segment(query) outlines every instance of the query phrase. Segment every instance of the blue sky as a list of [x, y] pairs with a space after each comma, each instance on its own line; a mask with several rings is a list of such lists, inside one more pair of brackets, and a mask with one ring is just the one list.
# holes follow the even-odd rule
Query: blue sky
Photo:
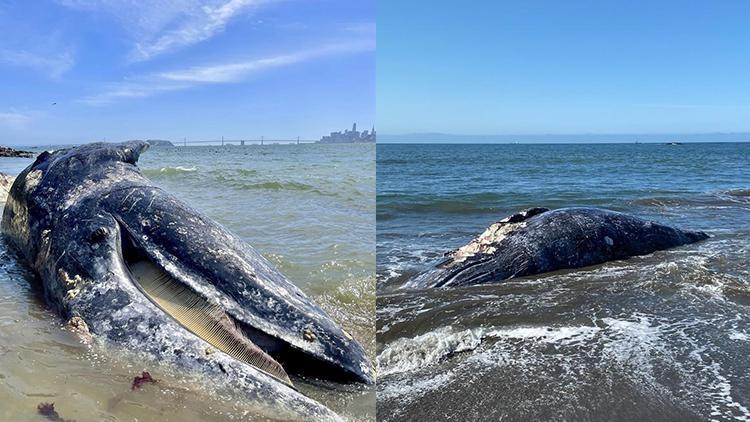
[[377, 63], [377, 121], [380, 134], [435, 132], [473, 135], [480, 134], [669, 133], [750, 132], [750, 1], [637, 1], [565, 0], [483, 1], [469, 2], [417, 0], [409, 1], [382, 0], [378, 2]]
[[156, 0], [145, 1], [113, 0], [0, 1], [0, 82], [0, 143], [10, 145], [77, 143], [95, 140], [154, 139], [198, 139], [275, 137], [316, 139], [330, 131], [348, 128], [354, 121], [367, 128], [375, 121], [375, 1], [321, 0]]

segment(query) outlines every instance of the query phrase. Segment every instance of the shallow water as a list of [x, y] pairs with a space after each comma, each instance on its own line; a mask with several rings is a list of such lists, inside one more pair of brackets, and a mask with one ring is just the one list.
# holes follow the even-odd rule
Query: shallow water
[[[138, 165], [152, 181], [230, 229], [279, 267], [282, 272], [308, 294], [363, 345], [370, 356], [374, 356], [375, 255], [374, 251], [375, 174], [373, 145], [276, 145], [258, 146], [152, 148], [143, 155]], [[210, 380], [94, 346], [83, 345], [41, 301], [34, 279], [7, 249], [5, 244], [0, 242], [0, 420], [37, 420], [36, 407], [40, 402], [53, 402], [62, 418], [80, 420], [241, 420], [274, 417], [273, 409], [258, 409], [243, 401], [240, 393], [212, 389]], [[336, 386], [295, 381], [299, 390], [350, 420], [373, 420], [375, 411], [373, 388], [358, 386]], [[0, 159], [0, 172], [16, 174], [33, 160], [27, 159]], [[147, 369], [159, 382], [131, 392], [132, 378]]]
[[[377, 356], [378, 368], [378, 416], [383, 420], [618, 420], [750, 420], [750, 171], [750, 144], [689, 144], [677, 146], [636, 144], [624, 145], [378, 145], [378, 263]], [[533, 205], [546, 207], [591, 206], [610, 208], [686, 228], [706, 230], [714, 237], [706, 241], [649, 255], [572, 271], [561, 271], [485, 286], [414, 291], [398, 289], [405, 280], [434, 263], [444, 252], [462, 246], [498, 219]]]

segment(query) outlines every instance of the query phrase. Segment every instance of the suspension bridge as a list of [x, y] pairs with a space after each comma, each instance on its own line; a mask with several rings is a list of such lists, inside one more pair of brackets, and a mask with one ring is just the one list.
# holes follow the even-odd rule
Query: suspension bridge
[[188, 140], [186, 137], [181, 140], [176, 140], [170, 141], [177, 146], [200, 145], [219, 145], [223, 146], [232, 145], [240, 146], [251, 145], [291, 144], [306, 144], [315, 143], [317, 140], [303, 139], [298, 137], [293, 139], [284, 139], [268, 138], [262, 137], [258, 139], [226, 139], [222, 137], [221, 139], [199, 140]]

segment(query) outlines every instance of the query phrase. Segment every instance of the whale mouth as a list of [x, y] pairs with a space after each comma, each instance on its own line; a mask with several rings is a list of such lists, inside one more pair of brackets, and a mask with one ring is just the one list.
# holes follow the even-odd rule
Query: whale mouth
[[220, 307], [209, 302], [206, 298], [175, 278], [154, 262], [136, 246], [125, 230], [121, 230], [122, 235], [122, 258], [134, 284], [150, 301], [184, 328], [205, 341], [215, 348], [240, 361], [250, 365], [291, 387], [293, 385], [283, 366], [249, 338], [240, 325]]
[[158, 308], [185, 329], [208, 343], [214, 348], [241, 362], [245, 363], [283, 383], [295, 389], [289, 373], [296, 378], [311, 378], [346, 383], [359, 380], [356, 375], [337, 366], [334, 362], [312, 355], [280, 338], [267, 333], [243, 321], [237, 319], [220, 306], [213, 303], [186, 283], [173, 276], [153, 259], [139, 244], [125, 225], [116, 218], [119, 224], [120, 234], [120, 256], [132, 282], [144, 296]]
[[220, 307], [213, 304], [174, 278], [149, 260], [139, 260], [130, 262], [126, 261], [126, 265], [135, 283], [145, 296], [164, 312], [186, 329], [221, 351], [240, 361], [244, 362], [288, 385], [293, 387], [291, 380], [281, 364], [274, 359], [245, 335], [239, 325]]

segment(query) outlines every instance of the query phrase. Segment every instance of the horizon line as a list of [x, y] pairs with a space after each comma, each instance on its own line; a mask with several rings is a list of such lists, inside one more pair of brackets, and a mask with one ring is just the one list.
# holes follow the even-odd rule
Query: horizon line
[[488, 134], [481, 135], [473, 134], [454, 134], [434, 132], [395, 134], [384, 133], [380, 132], [377, 140], [383, 143], [457, 143], [461, 144], [474, 143], [500, 143], [504, 144], [521, 143], [570, 143], [574, 144], [587, 143], [666, 143], [674, 142], [681, 143], [717, 143], [728, 142], [733, 143], [750, 142], [750, 132], [705, 132], [683, 133], [678, 132], [648, 133], [573, 133], [569, 134], [553, 133], [527, 134]]
[[395, 133], [380, 133], [384, 136], [422, 136], [426, 135], [445, 136], [459, 136], [466, 137], [470, 136], [481, 137], [500, 137], [515, 136], [519, 137], [542, 136], [638, 136], [654, 136], [677, 135], [689, 136], [706, 135], [750, 135], [750, 130], [745, 131], [728, 131], [700, 132], [681, 132], [677, 131], [673, 132], [586, 132], [564, 133], [552, 132], [530, 133], [505, 133], [483, 134], [468, 134], [444, 132], [417, 132]]

